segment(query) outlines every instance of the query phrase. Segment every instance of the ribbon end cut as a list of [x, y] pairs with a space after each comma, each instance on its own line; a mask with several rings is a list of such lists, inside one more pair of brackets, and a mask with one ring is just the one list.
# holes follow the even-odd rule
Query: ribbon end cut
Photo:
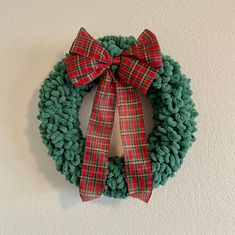
[[97, 199], [101, 196], [101, 194], [97, 195], [90, 196], [82, 194], [83, 193], [80, 193], [80, 197], [82, 201], [83, 202], [87, 202]]
[[152, 190], [148, 192], [136, 192], [132, 194], [130, 194], [131, 197], [139, 199], [144, 202], [147, 203], [149, 202], [152, 192]]

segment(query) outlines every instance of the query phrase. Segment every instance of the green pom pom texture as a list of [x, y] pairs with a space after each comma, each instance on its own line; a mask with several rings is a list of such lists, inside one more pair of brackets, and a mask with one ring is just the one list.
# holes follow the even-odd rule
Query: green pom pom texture
[[[174, 176], [176, 171], [179, 169], [188, 150], [195, 138], [196, 124], [195, 119], [198, 114], [192, 99], [192, 92], [189, 85], [190, 81], [185, 75], [181, 73], [180, 65], [168, 56], [162, 54], [163, 63], [147, 94], [152, 105], [153, 113], [153, 129], [148, 137], [148, 147], [152, 168], [154, 188], [165, 184], [168, 179]], [[78, 119], [78, 114], [84, 97], [93, 87], [98, 82], [100, 78], [89, 84], [79, 88], [72, 85], [68, 79], [64, 58], [54, 66], [54, 69], [45, 80], [40, 89], [39, 113], [38, 118], [40, 121], [40, 130], [42, 141], [48, 149], [48, 153], [55, 162], [56, 169], [64, 175], [66, 179], [77, 186], [79, 185], [85, 147], [85, 138], [80, 127], [80, 123]], [[109, 161], [104, 195], [115, 198], [126, 198], [128, 195], [127, 185], [125, 181], [124, 157], [109, 157]], [[117, 56], [121, 54], [123, 50], [136, 42], [135, 37], [111, 36], [105, 36], [102, 38], [98, 39], [106, 49], [110, 52], [111, 56]], [[114, 73], [117, 68], [112, 66]]]

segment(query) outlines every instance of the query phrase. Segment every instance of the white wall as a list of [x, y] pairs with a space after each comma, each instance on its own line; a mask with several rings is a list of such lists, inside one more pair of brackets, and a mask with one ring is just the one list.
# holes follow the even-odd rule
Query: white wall
[[[234, 98], [234, 72], [235, 6], [233, 0], [161, 1], [151, 0], [125, 1], [119, 0], [87, 1], [52, 1], [0, 0], [0, 105], [1, 109], [0, 122], [0, 234], [154, 234], [235, 234], [234, 175], [234, 134], [232, 125]], [[163, 52], [170, 55], [181, 63], [183, 70], [192, 80], [193, 97], [199, 111], [197, 141], [190, 150], [184, 163], [177, 175], [164, 186], [154, 191], [149, 204], [130, 198], [126, 200], [116, 200], [103, 197], [90, 203], [82, 203], [79, 197], [78, 189], [64, 180], [63, 176], [55, 171], [54, 163], [47, 155], [46, 148], [41, 144], [38, 129], [37, 112], [38, 90], [43, 80], [53, 66], [69, 48], [78, 30], [83, 25], [95, 38], [108, 34], [137, 36], [147, 27], [157, 35]], [[88, 99], [86, 104], [91, 105], [93, 100]], [[81, 121], [86, 124], [89, 115]]]

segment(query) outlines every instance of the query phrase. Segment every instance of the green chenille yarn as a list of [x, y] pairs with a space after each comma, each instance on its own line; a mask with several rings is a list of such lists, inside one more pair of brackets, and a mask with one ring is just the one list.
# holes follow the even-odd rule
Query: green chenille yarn
[[[148, 148], [152, 167], [154, 188], [165, 184], [169, 177], [173, 177], [175, 173], [180, 167], [187, 152], [192, 143], [195, 139], [196, 124], [195, 119], [198, 114], [192, 99], [192, 92], [189, 85], [190, 81], [185, 75], [181, 73], [180, 65], [168, 56], [162, 55], [163, 63], [147, 94], [152, 105], [153, 111], [153, 129], [148, 138]], [[77, 186], [79, 185], [85, 147], [85, 138], [80, 128], [80, 122], [78, 119], [78, 115], [84, 96], [98, 83], [100, 78], [89, 84], [79, 88], [72, 85], [68, 78], [63, 57], [63, 59], [54, 66], [54, 69], [45, 80], [40, 89], [39, 113], [38, 118], [40, 121], [40, 130], [42, 141], [48, 148], [48, 153], [55, 162], [56, 169], [64, 175], [66, 179]], [[108, 170], [106, 180], [104, 195], [116, 198], [126, 198], [128, 195], [127, 185], [125, 181], [124, 162], [124, 157], [109, 157]], [[122, 50], [127, 48], [131, 45], [136, 43], [136, 39], [132, 36], [128, 37], [118, 36], [105, 36], [102, 38], [98, 39], [113, 57], [121, 54]], [[115, 72], [116, 66], [111, 67]]]

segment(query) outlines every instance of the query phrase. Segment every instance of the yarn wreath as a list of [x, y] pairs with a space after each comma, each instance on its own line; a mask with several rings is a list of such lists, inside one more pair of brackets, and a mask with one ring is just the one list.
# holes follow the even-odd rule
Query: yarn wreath
[[[163, 65], [158, 72], [157, 76], [152, 83], [150, 88], [147, 93], [152, 105], [153, 113], [153, 129], [148, 137], [148, 149], [151, 162], [153, 178], [153, 187], [155, 188], [166, 183], [169, 178], [174, 176], [176, 171], [179, 169], [188, 150], [195, 138], [196, 124], [195, 119], [198, 114], [192, 99], [192, 92], [190, 88], [190, 80], [181, 72], [180, 65], [167, 55], [162, 54]], [[66, 179], [77, 186], [79, 185], [85, 147], [85, 138], [80, 127], [80, 122], [78, 118], [79, 111], [84, 97], [99, 82], [99, 78], [89, 84], [78, 88], [71, 84], [68, 78], [64, 62], [65, 58], [58, 62], [43, 83], [40, 89], [39, 113], [38, 118], [41, 121], [39, 127], [42, 141], [48, 149], [48, 153], [55, 162], [56, 169], [64, 175]], [[110, 157], [109, 159], [104, 195], [116, 198], [126, 198], [128, 195], [128, 189], [125, 180], [124, 161], [124, 157]], [[106, 36], [98, 39], [106, 49], [113, 56], [119, 56], [123, 50], [131, 45], [137, 40], [132, 36], [127, 37], [121, 36]], [[111, 70], [115, 70], [118, 68], [114, 65]]]

